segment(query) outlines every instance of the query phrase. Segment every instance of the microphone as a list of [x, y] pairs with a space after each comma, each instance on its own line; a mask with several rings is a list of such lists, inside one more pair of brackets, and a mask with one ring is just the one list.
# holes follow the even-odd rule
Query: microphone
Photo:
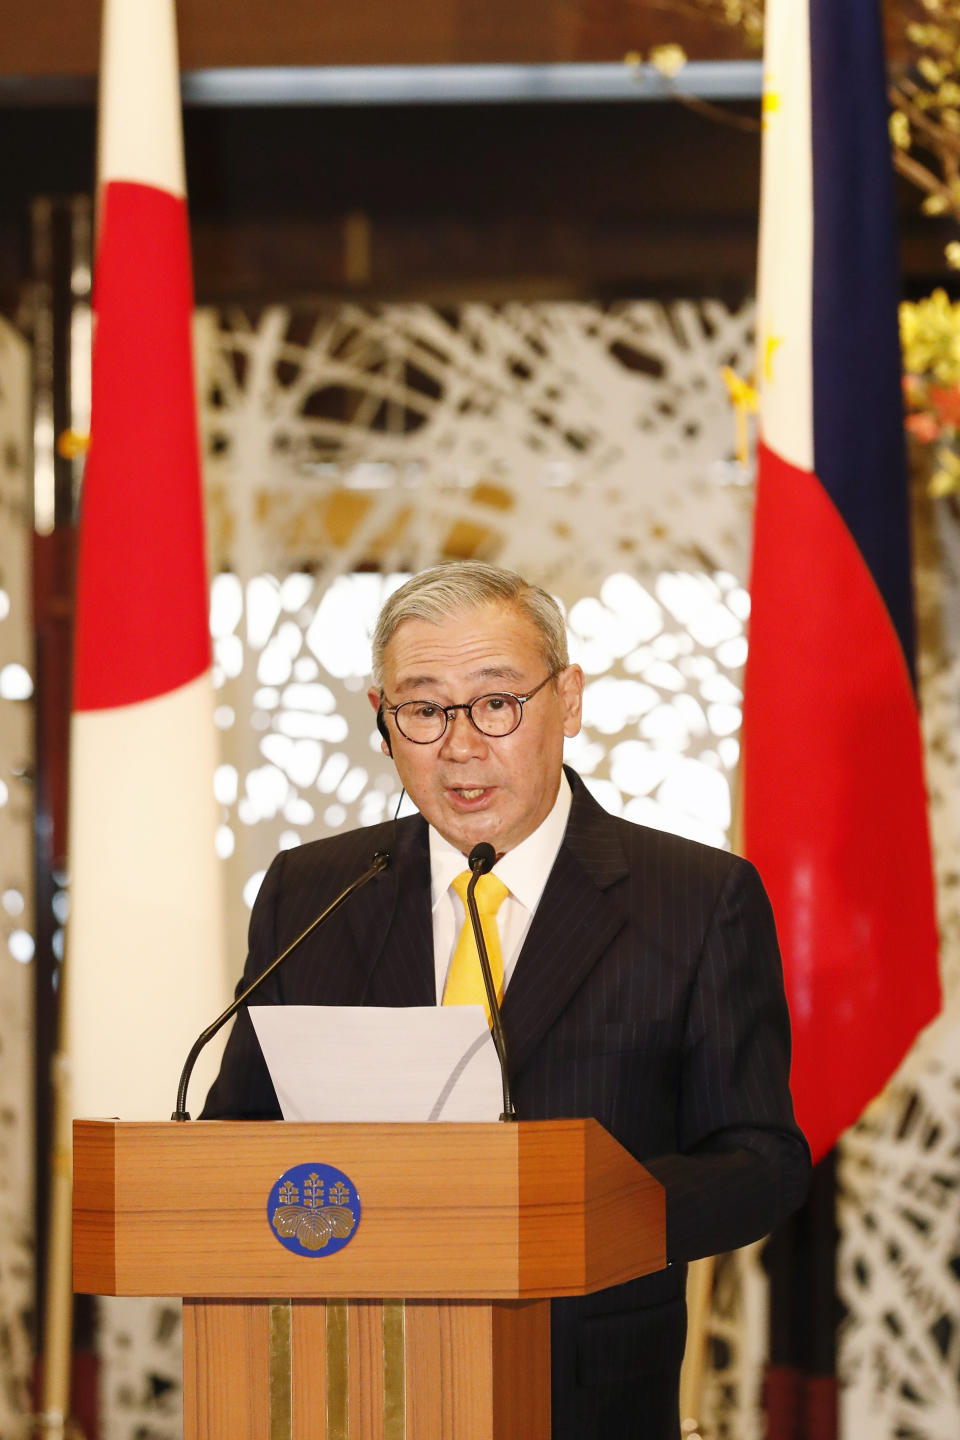
[[480, 842], [473, 847], [468, 857], [468, 867], [479, 875], [488, 874], [495, 864], [496, 854], [494, 847], [487, 842]]
[[486, 842], [480, 842], [473, 847], [468, 857], [468, 866], [471, 872], [466, 895], [468, 911], [478, 951], [491, 1020], [491, 1030], [500, 1065], [503, 1095], [503, 1111], [499, 1119], [504, 1122], [512, 1122], [518, 1119], [509, 1088], [507, 1045], [497, 996], [475, 896], [476, 887], [480, 877], [491, 870], [496, 860], [496, 853], [493, 846]]
[[200, 1035], [189, 1052], [181, 1073], [177, 1094], [176, 1108], [170, 1119], [176, 1121], [189, 1121], [191, 1117], [186, 1109], [187, 1088], [197, 1059], [205, 1046], [282, 964], [295, 949], [350, 898], [352, 894], [390, 865], [390, 851], [379, 851], [374, 854], [370, 867], [361, 875], [350, 883], [254, 980]]

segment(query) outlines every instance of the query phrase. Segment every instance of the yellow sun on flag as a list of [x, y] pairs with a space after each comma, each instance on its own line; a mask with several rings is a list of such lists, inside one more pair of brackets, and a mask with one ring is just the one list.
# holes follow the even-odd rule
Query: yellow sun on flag
[[781, 96], [778, 90], [771, 88], [765, 88], [762, 97], [761, 109], [762, 117], [762, 128], [766, 129], [770, 117], [780, 111], [781, 105]]
[[783, 342], [783, 337], [767, 333], [764, 338], [764, 378], [768, 383], [773, 381], [773, 360], [776, 351]]

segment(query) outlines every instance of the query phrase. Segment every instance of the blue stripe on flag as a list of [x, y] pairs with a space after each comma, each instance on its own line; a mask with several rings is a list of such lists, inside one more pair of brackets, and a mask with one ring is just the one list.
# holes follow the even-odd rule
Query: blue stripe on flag
[[878, 0], [810, 0], [811, 85], [814, 225], [813, 326], [813, 392], [815, 471], [845, 520], [883, 596], [915, 683], [914, 638], [900, 357], [897, 324], [899, 276], [883, 38]]

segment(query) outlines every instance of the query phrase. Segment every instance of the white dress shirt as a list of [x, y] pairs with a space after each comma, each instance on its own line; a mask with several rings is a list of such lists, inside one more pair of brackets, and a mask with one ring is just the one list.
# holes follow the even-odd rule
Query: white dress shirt
[[[504, 965], [504, 990], [508, 984], [534, 914], [563, 839], [572, 800], [572, 793], [566, 776], [562, 775], [557, 797], [551, 812], [531, 835], [497, 861], [495, 871], [510, 892], [499, 909], [497, 919]], [[452, 885], [453, 879], [467, 868], [465, 856], [448, 842], [431, 826], [429, 832], [434, 949], [437, 1003], [441, 1001], [450, 963], [466, 916], [465, 909]]]

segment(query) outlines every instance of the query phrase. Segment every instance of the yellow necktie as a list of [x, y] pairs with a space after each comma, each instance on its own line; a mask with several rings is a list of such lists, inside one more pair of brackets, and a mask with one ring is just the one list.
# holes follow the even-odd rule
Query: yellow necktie
[[[442, 1001], [443, 1005], [481, 1004], [490, 1020], [479, 954], [468, 911], [450, 965]], [[493, 873], [480, 876], [475, 893], [484, 938], [498, 1000], [502, 1000], [504, 982], [502, 953], [496, 918], [497, 911], [509, 892], [508, 887]], [[466, 894], [471, 875], [468, 870], [457, 876], [452, 883], [466, 910]]]

